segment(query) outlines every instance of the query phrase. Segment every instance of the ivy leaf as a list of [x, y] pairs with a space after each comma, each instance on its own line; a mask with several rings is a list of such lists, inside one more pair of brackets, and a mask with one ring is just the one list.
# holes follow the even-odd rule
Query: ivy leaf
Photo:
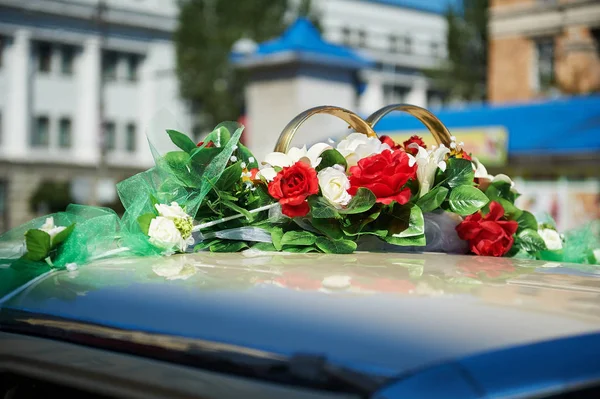
[[420, 234], [422, 235], [406, 237], [388, 236], [384, 238], [386, 242], [394, 245], [401, 246], [426, 246], [426, 239], [424, 234]]
[[308, 197], [308, 202], [311, 210], [310, 215], [314, 218], [322, 218], [326, 219], [335, 218], [340, 218], [340, 214], [338, 212], [325, 198], [315, 195]]
[[488, 197], [480, 190], [470, 185], [464, 185], [455, 188], [450, 192], [449, 199], [449, 206], [452, 211], [462, 216], [470, 215], [476, 212], [485, 206], [489, 201]]
[[390, 229], [392, 233], [391, 236], [399, 238], [408, 237], [419, 236], [424, 234], [424, 218], [421, 209], [415, 205], [407, 205], [403, 206], [395, 206], [392, 215], [392, 225]]
[[321, 161], [316, 169], [318, 171], [319, 171], [328, 167], [332, 167], [335, 165], [339, 165], [343, 166], [344, 170], [347, 168], [347, 162], [344, 156], [340, 152], [335, 149], [326, 150], [320, 155]]
[[488, 187], [485, 192], [488, 197], [493, 200], [500, 198], [510, 202], [513, 205], [517, 197], [517, 194], [511, 191], [511, 184], [507, 182], [503, 181], [498, 181], [491, 183]]
[[173, 130], [166, 130], [167, 134], [169, 135], [172, 142], [178, 147], [184, 151], [189, 154], [196, 150], [197, 148], [196, 144], [186, 135], [180, 132]]
[[237, 162], [226, 168], [220, 178], [216, 184], [216, 188], [221, 191], [226, 191], [232, 188], [235, 184], [241, 180], [242, 169], [241, 165], [241, 161]]
[[290, 231], [285, 233], [282, 237], [280, 242], [282, 246], [288, 245], [295, 246], [307, 246], [315, 244], [316, 237], [314, 234], [307, 231]]
[[247, 244], [241, 241], [227, 241], [221, 240], [209, 246], [210, 252], [237, 252], [243, 249], [248, 248]]
[[67, 239], [75, 227], [75, 223], [73, 223], [67, 227], [55, 236], [51, 243], [51, 249], [55, 248]]
[[273, 245], [277, 250], [281, 250], [282, 249], [282, 245], [281, 241], [284, 234], [283, 229], [279, 227], [276, 227], [271, 229], [271, 236]]
[[518, 228], [518, 232], [529, 229], [537, 232], [538, 228], [538, 224], [536, 219], [534, 215], [527, 211], [522, 211], [521, 215], [516, 219], [519, 226]]
[[365, 212], [372, 208], [376, 202], [376, 198], [375, 194], [368, 189], [363, 187], [362, 187], [357, 190], [357, 192], [348, 204], [346, 208], [337, 211], [341, 214], [355, 214]]
[[275, 252], [279, 250], [271, 243], [258, 243], [254, 245], [253, 244], [252, 249], [253, 249], [261, 251], [270, 252]]
[[530, 229], [526, 229], [517, 234], [517, 242], [521, 249], [528, 252], [535, 252], [547, 249], [545, 243], [543, 239], [537, 232], [537, 230]]
[[25, 239], [27, 251], [27, 254], [25, 255], [26, 259], [33, 261], [40, 261], [46, 258], [50, 252], [51, 246], [51, 238], [49, 234], [44, 231], [37, 229], [30, 229], [25, 234]]
[[285, 245], [282, 250], [285, 252], [298, 253], [302, 253], [317, 252], [316, 248], [312, 246], [301, 246]]
[[377, 221], [382, 211], [378, 210], [368, 215], [362, 215], [353, 217], [351, 214], [342, 220], [342, 229], [346, 235], [352, 236], [367, 235], [375, 235], [382, 238], [388, 235], [388, 228], [380, 226], [378, 223], [371, 224]]
[[509, 201], [503, 198], [497, 197], [498, 198], [491, 200], [498, 202], [503, 207], [505, 212], [505, 216], [510, 220], [517, 220], [522, 216], [523, 212], [523, 211], [519, 209], [513, 204]]
[[310, 223], [318, 230], [330, 238], [335, 239], [344, 239], [345, 235], [337, 219], [333, 219], [313, 218]]
[[455, 158], [450, 158], [447, 162], [447, 168], [445, 173], [446, 177], [445, 183], [451, 188], [454, 188], [459, 186], [466, 185], [473, 186], [474, 174], [471, 161], [463, 159]]
[[151, 221], [157, 216], [153, 213], [147, 213], [138, 217], [137, 220], [143, 233], [148, 236], [148, 234], [149, 229]]
[[438, 186], [424, 195], [424, 196], [418, 199], [416, 204], [420, 207], [423, 213], [430, 212], [438, 209], [447, 196], [449, 191], [448, 188], [442, 186]]
[[348, 254], [352, 253], [357, 249], [357, 245], [354, 241], [348, 240], [333, 240], [323, 237], [317, 237], [316, 242], [317, 247], [325, 253], [332, 254]]

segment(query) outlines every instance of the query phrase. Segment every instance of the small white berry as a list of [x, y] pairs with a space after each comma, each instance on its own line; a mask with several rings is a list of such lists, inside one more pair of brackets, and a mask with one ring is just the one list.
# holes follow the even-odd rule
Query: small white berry
[[248, 161], [251, 163], [254, 163], [255, 162], [255, 158], [253, 157], [249, 157]]
[[245, 162], [243, 162], [242, 161], [241, 166], [243, 169], [247, 167], [245, 166], [247, 166]]
[[253, 186], [250, 190], [251, 191], [256, 191], [256, 187]]
[[450, 137], [451, 141], [456, 141], [456, 137], [454, 136], [452, 136]]
[[454, 149], [456, 148], [456, 144], [455, 142], [451, 142], [450, 144], [450, 148]]
[[233, 162], [237, 162], [237, 157], [234, 155], [233, 154], [230, 158], [230, 161]]
[[464, 142], [460, 141], [462, 142], [459, 142], [459, 146], [462, 146], [460, 147], [464, 146]]
[[236, 145], [234, 145], [233, 149], [234, 151], [238, 149], [238, 146]]

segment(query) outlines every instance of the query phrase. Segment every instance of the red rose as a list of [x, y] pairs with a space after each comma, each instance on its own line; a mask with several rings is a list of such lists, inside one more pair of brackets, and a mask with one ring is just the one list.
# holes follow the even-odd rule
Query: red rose
[[315, 170], [304, 162], [297, 162], [289, 167], [285, 167], [278, 173], [273, 181], [269, 183], [268, 190], [270, 195], [279, 201], [282, 207], [282, 213], [290, 217], [298, 217], [305, 216], [309, 211], [309, 206], [305, 199], [309, 196], [318, 193], [319, 189], [317, 174]]
[[[203, 148], [209, 148], [214, 147], [214, 143], [211, 141], [209, 142], [208, 142], [206, 146]], [[204, 143], [205, 142], [202, 141], [198, 142], [197, 147], [201, 147]]]
[[513, 235], [516, 231], [518, 227], [518, 223], [514, 221], [499, 220], [504, 216], [504, 209], [498, 202], [490, 202], [490, 211], [487, 215], [482, 216], [481, 212], [468, 216], [455, 228], [460, 238], [468, 241], [471, 251], [477, 255], [501, 257], [508, 252], [514, 243]]
[[390, 151], [386, 150], [381, 153], [360, 160], [357, 165], [350, 168], [350, 181], [351, 187], [348, 191], [351, 195], [355, 195], [360, 186], [367, 188], [373, 192], [377, 198], [377, 203], [389, 204], [394, 201], [400, 204], [405, 204], [410, 200], [411, 192], [409, 188], [404, 188], [404, 185], [411, 179], [415, 177], [416, 169], [416, 165], [409, 166], [409, 156], [403, 151]]
[[407, 140], [403, 142], [403, 145], [405, 149], [405, 151], [413, 155], [413, 156], [417, 154], [418, 153], [418, 149], [408, 146], [414, 143], [418, 144], [420, 147], [427, 148], [425, 143], [422, 138], [416, 135], [413, 135]]
[[382, 135], [384, 136], [379, 137], [379, 139], [383, 144], [387, 144], [390, 148], [395, 150], [400, 148], [402, 147], [398, 144], [396, 144], [392, 138], [386, 135]]

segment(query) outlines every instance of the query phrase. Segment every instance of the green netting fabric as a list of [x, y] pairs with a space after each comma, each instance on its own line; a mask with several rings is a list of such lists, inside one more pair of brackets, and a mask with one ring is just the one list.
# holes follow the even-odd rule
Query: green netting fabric
[[579, 228], [568, 231], [564, 233], [564, 240], [562, 249], [554, 251], [541, 251], [538, 257], [542, 260], [583, 264], [600, 264], [600, 220], [596, 220], [590, 222]]

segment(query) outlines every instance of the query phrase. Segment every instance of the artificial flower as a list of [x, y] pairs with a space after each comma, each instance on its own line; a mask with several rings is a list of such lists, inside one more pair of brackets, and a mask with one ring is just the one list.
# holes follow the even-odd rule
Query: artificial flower
[[504, 213], [504, 209], [500, 203], [494, 201], [490, 203], [490, 210], [488, 214], [484, 216], [479, 212], [466, 217], [464, 221], [455, 228], [460, 238], [468, 241], [471, 251], [478, 255], [499, 257], [505, 255], [511, 248], [514, 242], [513, 236], [518, 228], [518, 222], [512, 221], [502, 220]]
[[401, 145], [397, 144], [392, 138], [386, 135], [384, 135], [379, 137], [380, 142], [384, 144], [387, 144], [391, 149], [396, 150], [401, 148]]
[[510, 177], [504, 174], [499, 174], [495, 176], [489, 174], [485, 167], [476, 157], [472, 157], [471, 161], [475, 172], [474, 176], [478, 183], [481, 190], [484, 191], [488, 188], [491, 183], [502, 181], [503, 182], [510, 184], [511, 191], [515, 192], [515, 184], [510, 178]]
[[187, 219], [189, 216], [181, 207], [177, 202], [171, 202], [171, 205], [161, 204], [155, 204], [155, 207], [159, 214], [161, 216], [172, 219], [179, 218]]
[[55, 237], [61, 232], [67, 228], [64, 226], [55, 226], [53, 217], [48, 217], [50, 218], [46, 218], [45, 223], [38, 229], [45, 232], [50, 236], [51, 242], [52, 243]]
[[352, 133], [345, 139], [339, 142], [336, 149], [344, 156], [347, 162], [348, 168], [350, 168], [358, 164], [360, 160], [369, 156], [382, 153], [385, 149], [392, 149], [389, 145], [381, 142], [377, 137], [369, 137], [361, 133]]
[[267, 155], [263, 163], [265, 166], [260, 171], [260, 176], [264, 177], [266, 181], [272, 181], [277, 174], [275, 167], [281, 168], [291, 166], [300, 161], [305, 162], [313, 168], [316, 168], [320, 163], [322, 159], [320, 156], [325, 150], [332, 148], [329, 144], [323, 143], [315, 143], [308, 151], [305, 145], [301, 148], [293, 147], [289, 149], [287, 153], [277, 152], [273, 152]]
[[319, 184], [316, 171], [306, 163], [299, 161], [291, 166], [282, 169], [269, 184], [268, 189], [270, 195], [279, 201], [283, 214], [290, 217], [302, 217], [309, 213], [309, 206], [306, 200], [308, 196], [319, 193]]
[[[425, 149], [427, 148], [425, 143], [421, 137], [417, 135], [413, 135], [407, 140], [403, 142], [403, 144], [405, 151], [414, 156], [418, 154], [418, 148], [415, 146], [421, 147]], [[416, 146], [414, 145], [412, 144], [416, 144]]]
[[177, 227], [173, 219], [161, 216], [158, 216], [151, 220], [147, 235], [150, 237], [150, 243], [158, 247], [168, 251], [176, 249], [182, 252], [186, 250], [187, 246], [193, 244], [193, 239], [190, 235], [187, 239], [182, 236], [182, 234]]
[[427, 193], [431, 188], [434, 182], [437, 169], [444, 171], [446, 170], [446, 164], [445, 159], [446, 155], [450, 153], [450, 150], [442, 144], [437, 148], [429, 151], [415, 143], [411, 143], [409, 149], [415, 149], [417, 152], [415, 158], [410, 154], [411, 164], [417, 163], [417, 178], [420, 187], [419, 196], [421, 197]]
[[334, 167], [327, 167], [318, 172], [317, 176], [323, 197], [327, 199], [334, 207], [341, 208], [349, 203], [352, 197], [347, 191], [350, 187], [350, 182], [345, 172], [343, 167], [339, 165], [335, 165]]
[[540, 229], [539, 228], [538, 233], [542, 238], [548, 250], [558, 250], [562, 249], [562, 240], [560, 234], [556, 230], [548, 228]]
[[[213, 142], [211, 141], [209, 141], [204, 148], [210, 148], [215, 146]], [[205, 142], [202, 141], [198, 142], [197, 147], [200, 147], [205, 144], [203, 143]]]
[[363, 187], [367, 188], [375, 194], [378, 203], [389, 204], [395, 201], [401, 204], [407, 203], [410, 199], [411, 193], [410, 189], [404, 186], [409, 180], [414, 178], [416, 169], [414, 165], [410, 165], [410, 160], [408, 155], [402, 151], [386, 151], [360, 160], [357, 165], [350, 168], [350, 182], [351, 186], [349, 190], [350, 195], [355, 195], [359, 188]]
[[168, 280], [185, 280], [197, 273], [197, 269], [193, 265], [189, 263], [185, 256], [183, 257], [178, 257], [169, 261], [162, 261], [162, 260], [152, 267], [153, 272], [159, 276], [166, 278]]

